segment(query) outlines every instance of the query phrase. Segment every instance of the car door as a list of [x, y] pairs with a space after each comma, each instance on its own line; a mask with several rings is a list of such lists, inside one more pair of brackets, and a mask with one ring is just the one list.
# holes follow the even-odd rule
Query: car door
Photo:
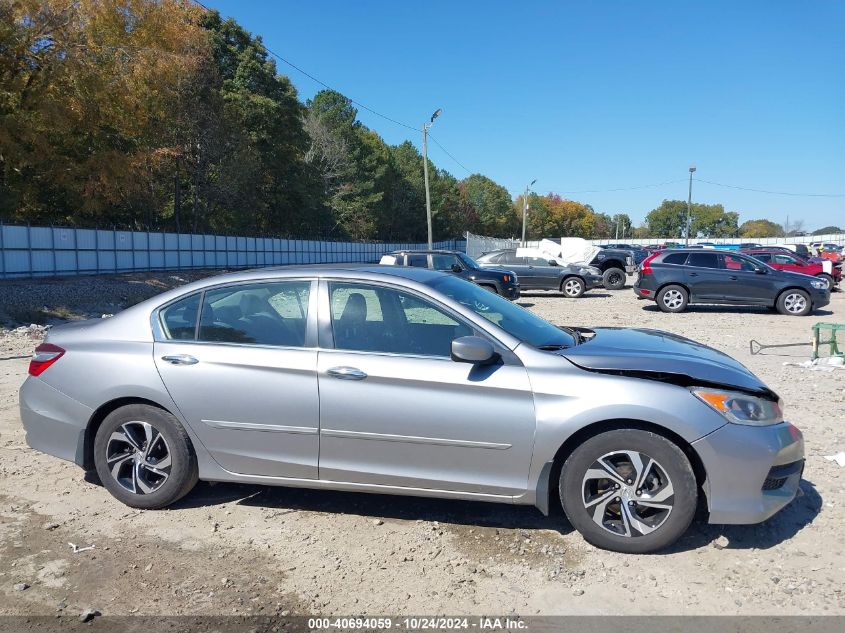
[[443, 306], [413, 292], [390, 285], [327, 280], [320, 283], [320, 347], [318, 363], [320, 398], [320, 446], [319, 473], [321, 479], [384, 486], [483, 493], [509, 496], [522, 493], [526, 488], [535, 428], [533, 397], [525, 368], [508, 353], [506, 363], [485, 368], [450, 360], [451, 340], [474, 332], [474, 328]]
[[743, 255], [728, 253], [720, 255], [722, 266], [727, 274], [727, 281], [725, 285], [725, 297], [727, 301], [737, 303], [770, 305], [774, 302], [775, 291], [775, 283], [771, 270], [760, 262]]
[[316, 323], [316, 280], [299, 279], [236, 284], [209, 289], [161, 309], [154, 350], [155, 363], [166, 387], [183, 416], [212, 457], [226, 470], [242, 474], [313, 479], [317, 477], [319, 408], [317, 376]]
[[683, 269], [683, 273], [686, 285], [690, 290], [690, 301], [721, 301], [725, 299], [725, 287], [728, 275], [721, 268], [718, 253], [701, 251], [702, 252], [690, 252]]
[[541, 287], [545, 289], [552, 289], [557, 290], [560, 286], [560, 281], [561, 267], [557, 265], [551, 265], [550, 260], [543, 258], [533, 258], [535, 262], [534, 264], [535, 268], [534, 273]]

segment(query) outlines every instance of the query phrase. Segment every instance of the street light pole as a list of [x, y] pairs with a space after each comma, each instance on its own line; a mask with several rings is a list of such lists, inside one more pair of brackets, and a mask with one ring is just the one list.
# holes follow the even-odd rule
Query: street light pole
[[691, 221], [691, 200], [692, 186], [693, 174], [696, 170], [696, 167], [694, 165], [689, 167], [690, 178], [689, 179], [689, 189], [687, 211], [685, 238], [685, 245], [689, 247], [689, 237]]
[[422, 127], [423, 137], [422, 147], [423, 149], [423, 156], [424, 178], [426, 203], [427, 221], [428, 247], [431, 251], [433, 247], [433, 239], [432, 218], [427, 157], [427, 131], [432, 126], [434, 121], [442, 112], [442, 108], [433, 113], [428, 123], [424, 123]]
[[534, 179], [530, 184], [526, 186], [523, 203], [523, 211], [522, 234], [522, 242], [524, 247], [526, 239], [526, 235], [527, 213], [529, 207], [528, 202], [528, 197], [530, 188], [536, 183], [537, 179]]

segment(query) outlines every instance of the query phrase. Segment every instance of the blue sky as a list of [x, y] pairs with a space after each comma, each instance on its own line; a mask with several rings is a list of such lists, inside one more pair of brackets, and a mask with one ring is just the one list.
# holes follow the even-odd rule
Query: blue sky
[[[686, 199], [688, 166], [694, 163], [702, 180], [757, 189], [801, 193], [845, 194], [845, 2], [732, 1], [684, 2], [558, 2], [454, 0], [267, 1], [203, 0], [263, 38], [269, 48], [355, 100], [404, 123], [419, 127], [439, 106], [445, 110], [430, 132], [470, 173], [430, 143], [430, 158], [459, 178], [480, 171], [518, 194], [534, 177], [538, 193], [555, 191], [609, 213], [628, 212], [636, 222], [665, 198]], [[741, 214], [741, 219], [804, 220], [806, 228], [845, 223], [845, 197], [802, 197], [764, 194], [693, 182], [693, 201], [722, 204]], [[420, 146], [420, 134], [361, 110], [358, 117], [392, 144], [408, 139]], [[322, 87], [279, 61], [279, 71], [289, 76], [305, 100]], [[657, 187], [612, 192], [604, 190], [668, 182], [679, 181]]]

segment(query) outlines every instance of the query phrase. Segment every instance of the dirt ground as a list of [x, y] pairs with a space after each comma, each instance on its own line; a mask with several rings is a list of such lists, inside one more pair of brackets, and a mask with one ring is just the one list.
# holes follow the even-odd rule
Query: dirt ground
[[[810, 347], [793, 347], [752, 356], [748, 348], [751, 338], [766, 343], [809, 341], [810, 326], [817, 321], [845, 321], [845, 292], [834, 293], [832, 305], [809, 318], [784, 317], [764, 310], [699, 307], [680, 315], [666, 315], [626, 291], [594, 291], [575, 301], [553, 293], [527, 293], [519, 302], [559, 325], [652, 327], [685, 335], [733, 355], [761, 377], [787, 402], [787, 416], [805, 433], [807, 456], [803, 496], [765, 523], [754, 526], [710, 526], [697, 522], [672, 550], [653, 555], [632, 556], [600, 551], [586, 544], [560, 514], [547, 518], [534, 508], [453, 501], [203, 483], [170, 510], [138, 512], [120, 504], [75, 466], [27, 448], [18, 415], [17, 391], [26, 374], [27, 359], [6, 359], [31, 352], [39, 333], [0, 331], [0, 614], [36, 615], [77, 614], [90, 607], [106, 615], [351, 614], [845, 614], [845, 512], [845, 469], [822, 457], [845, 450], [845, 370], [820, 372], [783, 364], [807, 359]], [[62, 304], [61, 283], [39, 295], [35, 311], [53, 315]], [[27, 291], [18, 287], [16, 310], [25, 309]], [[79, 299], [71, 312], [96, 313], [104, 306], [83, 310]], [[11, 295], [0, 285], [0, 309]], [[94, 548], [74, 553], [70, 544]]]

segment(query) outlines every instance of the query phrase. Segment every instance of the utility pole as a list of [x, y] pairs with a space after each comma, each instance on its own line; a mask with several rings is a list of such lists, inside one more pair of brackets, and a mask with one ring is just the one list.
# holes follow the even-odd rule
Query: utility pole
[[686, 224], [685, 241], [685, 245], [689, 247], [689, 237], [691, 221], [691, 200], [692, 186], [693, 174], [696, 170], [696, 167], [693, 165], [689, 167], [689, 172], [690, 176], [689, 181], [689, 187], [688, 202]]
[[431, 251], [433, 247], [433, 239], [432, 218], [427, 157], [427, 131], [432, 126], [434, 121], [442, 112], [442, 107], [432, 114], [430, 121], [422, 125], [423, 139], [422, 147], [423, 149], [423, 156], [424, 178], [426, 202], [428, 242], [428, 247]]
[[522, 243], [524, 247], [526, 240], [527, 212], [529, 207], [528, 198], [529, 192], [531, 187], [536, 183], [537, 179], [533, 179], [530, 184], [526, 186], [523, 202], [523, 211], [522, 234]]

